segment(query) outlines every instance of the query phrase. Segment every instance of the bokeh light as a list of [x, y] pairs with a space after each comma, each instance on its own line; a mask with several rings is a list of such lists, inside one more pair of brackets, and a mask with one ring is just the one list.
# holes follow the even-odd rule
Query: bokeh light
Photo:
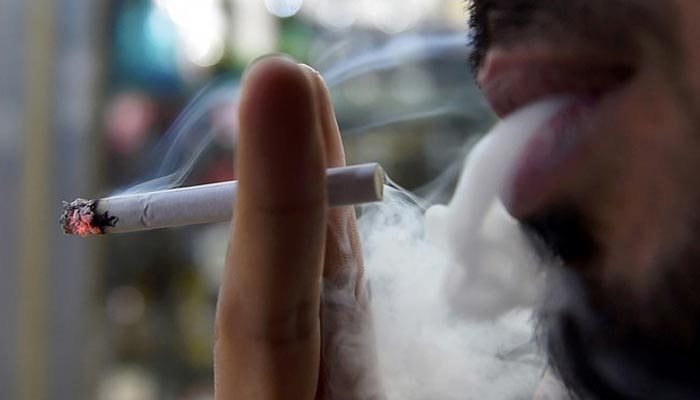
[[186, 0], [155, 0], [156, 4], [167, 12], [170, 17], [175, 23], [178, 29], [179, 38], [182, 44], [185, 58], [192, 63], [200, 67], [209, 67], [220, 61], [224, 55], [225, 45], [224, 39], [226, 22], [220, 2], [216, 0], [199, 0], [195, 2]]
[[304, 0], [264, 0], [264, 3], [269, 12], [276, 16], [281, 18], [285, 18], [290, 17], [296, 14], [300, 9]]

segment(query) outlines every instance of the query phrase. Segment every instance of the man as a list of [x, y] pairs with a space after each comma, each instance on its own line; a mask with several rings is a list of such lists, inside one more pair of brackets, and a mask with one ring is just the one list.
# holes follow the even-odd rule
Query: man
[[[552, 273], [552, 291], [541, 313], [542, 336], [554, 372], [576, 397], [599, 399], [700, 399], [700, 325], [700, 248], [695, 243], [700, 234], [700, 84], [700, 3], [696, 0], [476, 0], [471, 3], [475, 51], [473, 59], [481, 87], [496, 112], [503, 118], [529, 103], [563, 93], [575, 100], [538, 132], [504, 199], [508, 208], [545, 252], [562, 260], [562, 267]], [[366, 349], [366, 367], [338, 364], [341, 358], [322, 350], [341, 333], [333, 331], [332, 319], [346, 317], [362, 325], [368, 310], [353, 209], [329, 210], [325, 207], [324, 168], [344, 163], [342, 146], [327, 90], [316, 72], [283, 58], [267, 58], [256, 63], [246, 74], [242, 98], [238, 166], [241, 187], [217, 316], [216, 385], [218, 399], [382, 398], [381, 387], [373, 378], [371, 349]], [[326, 290], [351, 287], [352, 299], [341, 307], [322, 301], [321, 286]]]
[[666, 1], [631, 0], [534, 1], [475, 1], [473, 22], [476, 38], [474, 60], [483, 90], [496, 112], [503, 117], [538, 98], [560, 93], [576, 96], [572, 107], [563, 111], [537, 136], [552, 147], [531, 150], [530, 161], [520, 166], [506, 203], [510, 212], [541, 239], [549, 250], [562, 259], [564, 266], [542, 317], [542, 328], [552, 365], [568, 387], [585, 398], [700, 398], [698, 355], [700, 348], [700, 248], [695, 244], [700, 234], [699, 214], [700, 120], [700, 30], [695, 20], [700, 16], [700, 2], [690, 0]]

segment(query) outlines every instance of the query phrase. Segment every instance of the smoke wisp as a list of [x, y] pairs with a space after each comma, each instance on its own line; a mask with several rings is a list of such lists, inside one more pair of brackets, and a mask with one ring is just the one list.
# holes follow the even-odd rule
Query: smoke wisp
[[[222, 130], [227, 129], [226, 136], [234, 139], [233, 147], [235, 152], [235, 126], [220, 127], [215, 123], [214, 113], [222, 110], [231, 115], [236, 115], [240, 91], [238, 81], [222, 78], [212, 82], [195, 95], [152, 152], [151, 163], [144, 168], [147, 172], [129, 187], [116, 190], [112, 195], [133, 194], [175, 188], [183, 185]], [[362, 50], [355, 54], [340, 56], [331, 50], [321, 58], [334, 60], [320, 71], [332, 93], [338, 93], [353, 85], [355, 80], [369, 74], [400, 71], [415, 65], [424, 65], [428, 63], [447, 63], [464, 60], [466, 49], [464, 34], [446, 34], [442, 35], [411, 35], [394, 38], [378, 47]], [[484, 113], [484, 106], [474, 107], [465, 106], [464, 102], [469, 101], [459, 86], [452, 82], [448, 86], [453, 93], [428, 100], [413, 107], [404, 106], [392, 111], [385, 111], [381, 114], [359, 119], [351, 106], [338, 105], [336, 109], [344, 135], [357, 135], [394, 125], [422, 119], [429, 119], [466, 114], [466, 118], [475, 118], [474, 114]], [[466, 75], [463, 83], [470, 81]]]

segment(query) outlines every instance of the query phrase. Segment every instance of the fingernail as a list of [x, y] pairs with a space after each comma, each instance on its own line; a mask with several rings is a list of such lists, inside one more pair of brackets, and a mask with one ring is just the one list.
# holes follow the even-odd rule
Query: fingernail
[[314, 91], [316, 98], [318, 98], [319, 88], [319, 81], [320, 75], [318, 71], [308, 65], [303, 63], [298, 63], [300, 68], [305, 75], [312, 87]]
[[303, 63], [299, 63], [299, 66], [314, 75], [319, 75], [320, 73], [315, 69], [307, 64]]

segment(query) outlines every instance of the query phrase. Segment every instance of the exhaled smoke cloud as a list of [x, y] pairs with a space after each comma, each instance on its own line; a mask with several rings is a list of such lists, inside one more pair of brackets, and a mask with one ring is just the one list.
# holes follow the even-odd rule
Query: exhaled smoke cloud
[[490, 317], [516, 306], [534, 304], [543, 282], [538, 273], [537, 260], [516, 224], [507, 216], [499, 200], [499, 196], [508, 183], [517, 158], [526, 142], [539, 127], [568, 101], [562, 98], [538, 102], [510, 116], [499, 124], [476, 145], [468, 157], [454, 196], [447, 207], [436, 206], [427, 211], [427, 228], [437, 243], [443, 243], [452, 260], [459, 266], [450, 276], [449, 294], [452, 301], [457, 304], [460, 312], [472, 317]]
[[454, 316], [445, 288], [445, 283], [453, 266], [447, 253], [428, 241], [423, 228], [424, 218], [414, 205], [390, 194], [384, 203], [365, 214], [360, 222], [364, 248], [367, 277], [371, 281], [372, 301], [377, 354], [381, 381], [388, 400], [456, 399], [524, 399], [533, 393], [543, 369], [543, 363], [532, 340], [532, 329], [529, 309], [516, 310], [497, 318], [485, 320], [464, 320]]
[[367, 206], [360, 221], [367, 275], [371, 283], [377, 354], [381, 378], [388, 399], [530, 399], [544, 371], [544, 362], [534, 343], [531, 309], [539, 299], [544, 277], [535, 255], [525, 241], [516, 223], [510, 219], [497, 199], [501, 189], [508, 180], [515, 160], [531, 133], [567, 101], [551, 100], [533, 105], [497, 125], [470, 153], [454, 198], [448, 206], [437, 206], [430, 209], [426, 217], [415, 203], [396, 191], [388, 190], [386, 199], [382, 204]]

